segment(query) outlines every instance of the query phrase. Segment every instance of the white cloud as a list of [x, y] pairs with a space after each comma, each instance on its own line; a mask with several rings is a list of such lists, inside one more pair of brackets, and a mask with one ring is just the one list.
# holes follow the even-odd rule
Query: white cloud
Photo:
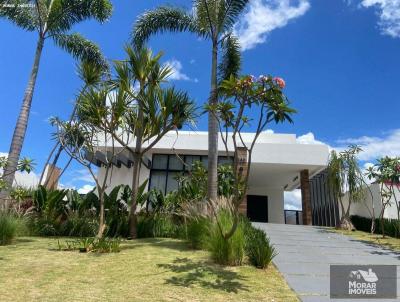
[[299, 189], [295, 189], [295, 190], [288, 192], [284, 192], [284, 208], [287, 210], [300, 210], [302, 209], [301, 200], [301, 192]]
[[94, 186], [89, 184], [86, 184], [83, 186], [79, 189], [78, 188], [78, 193], [81, 194], [86, 194], [90, 192], [94, 189]]
[[181, 62], [175, 59], [171, 59], [173, 60], [166, 61], [165, 64], [171, 68], [171, 74], [169, 77], [169, 79], [174, 80], [180, 80], [189, 81], [192, 79], [184, 73], [183, 72], [183, 66]]
[[302, 135], [296, 138], [297, 142], [297, 143], [304, 144], [322, 144], [327, 145], [324, 142], [317, 140], [312, 132], [308, 132], [307, 134]]
[[264, 43], [269, 33], [278, 28], [286, 26], [290, 20], [295, 19], [305, 14], [309, 10], [310, 6], [309, 0], [255, 0], [251, 1], [248, 9], [235, 26], [235, 33], [239, 38], [241, 44], [242, 50], [245, 50], [253, 48], [258, 44]]
[[339, 140], [338, 143], [344, 147], [351, 144], [356, 144], [360, 146], [363, 150], [358, 156], [361, 161], [372, 161], [376, 159], [381, 157], [388, 156], [393, 157], [400, 156], [400, 129], [396, 129], [387, 133], [387, 134], [382, 137], [376, 137], [364, 136], [356, 138], [351, 138], [343, 140]]
[[379, 17], [378, 25], [381, 29], [382, 33], [394, 37], [400, 37], [400, 0], [363, 0], [359, 3], [361, 7], [370, 8], [372, 7], [376, 8], [378, 17]]

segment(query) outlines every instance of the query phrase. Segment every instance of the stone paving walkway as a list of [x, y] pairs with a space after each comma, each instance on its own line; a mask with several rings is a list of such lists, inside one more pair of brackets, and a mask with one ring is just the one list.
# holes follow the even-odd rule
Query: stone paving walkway
[[389, 250], [378, 247], [372, 244], [365, 243], [345, 235], [329, 232], [326, 228], [311, 226], [303, 226], [261, 223], [254, 223], [255, 226], [264, 230], [269, 236], [271, 241], [275, 246], [279, 253], [275, 258], [273, 262], [284, 276], [290, 286], [298, 295], [302, 301], [311, 302], [338, 301], [363, 301], [359, 299], [355, 300], [333, 299], [329, 298], [330, 285], [329, 272], [331, 264], [341, 264], [376, 265], [384, 264], [389, 265], [398, 265], [397, 270], [397, 276], [398, 300], [369, 299], [365, 301], [400, 301], [400, 253], [393, 252]]

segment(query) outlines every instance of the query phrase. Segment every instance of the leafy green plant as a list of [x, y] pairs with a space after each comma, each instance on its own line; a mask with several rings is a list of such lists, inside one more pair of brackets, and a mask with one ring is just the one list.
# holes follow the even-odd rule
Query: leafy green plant
[[271, 244], [265, 232], [261, 230], [254, 227], [248, 222], [245, 228], [245, 251], [247, 256], [250, 263], [256, 267], [262, 269], [266, 268], [277, 254], [276, 250]]
[[120, 249], [121, 239], [117, 238], [108, 238], [105, 237], [94, 240], [92, 244], [92, 250], [93, 252], [102, 253], [115, 253], [120, 252]]
[[79, 249], [79, 241], [75, 240], [66, 240], [63, 242], [59, 240], [57, 240], [57, 249], [60, 251], [74, 251], [78, 249]]
[[95, 243], [95, 238], [93, 237], [88, 237], [86, 238], [81, 238], [77, 240], [77, 242], [79, 246], [79, 251], [82, 252], [89, 252], [93, 247], [94, 241]]
[[39, 186], [37, 190], [35, 191], [34, 196], [34, 205], [37, 212], [42, 213], [47, 216], [55, 218], [61, 218], [66, 212], [66, 203], [63, 198], [66, 197], [68, 190], [48, 190], [43, 186]]

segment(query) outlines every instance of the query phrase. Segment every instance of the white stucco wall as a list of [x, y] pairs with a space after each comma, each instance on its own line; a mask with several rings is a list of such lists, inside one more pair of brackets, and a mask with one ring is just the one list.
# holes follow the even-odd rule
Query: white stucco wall
[[[123, 165], [122, 164], [120, 168], [114, 167], [109, 172], [106, 192], [110, 192], [114, 187], [122, 184], [132, 186], [132, 169], [128, 168]], [[140, 184], [142, 184], [145, 180], [149, 178], [150, 170], [143, 165], [142, 164], [140, 171]], [[103, 181], [105, 176], [105, 171], [104, 167], [99, 169], [98, 176], [100, 181]], [[147, 185], [145, 191], [147, 191], [148, 187]]]
[[[380, 212], [382, 208], [379, 184], [371, 184], [368, 189], [364, 189], [365, 196], [365, 200], [361, 202], [356, 203], [352, 203], [350, 210], [350, 215], [356, 215], [370, 218], [371, 216], [373, 206], [374, 208], [375, 217], [379, 217]], [[384, 218], [397, 219], [398, 217], [397, 213], [397, 209], [394, 196], [390, 201], [390, 205], [386, 207], [384, 214]], [[343, 203], [346, 210], [348, 203], [348, 193], [343, 198]], [[396, 197], [399, 202], [400, 199], [400, 193], [397, 191], [395, 191]], [[339, 210], [341, 214], [340, 205]]]

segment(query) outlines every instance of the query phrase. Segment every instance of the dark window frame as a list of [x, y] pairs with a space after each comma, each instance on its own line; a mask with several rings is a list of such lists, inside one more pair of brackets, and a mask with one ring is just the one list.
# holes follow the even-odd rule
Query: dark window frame
[[[187, 169], [186, 163], [187, 163], [186, 157], [200, 157], [199, 161], [203, 163], [204, 165], [203, 159], [208, 159], [208, 155], [190, 154], [179, 154], [177, 155], [183, 159], [184, 163], [182, 169], [171, 169], [169, 164], [170, 162], [170, 157], [174, 156], [178, 156], [175, 154], [161, 153], [154, 153], [153, 155], [152, 153], [152, 158], [150, 168], [149, 181], [148, 186], [148, 190], [152, 189], [151, 188], [152, 176], [153, 172], [165, 172], [166, 182], [165, 180], [165, 185], [163, 190], [161, 190], [164, 195], [168, 194], [167, 193], [168, 183], [168, 177], [170, 172], [172, 173], [180, 172], [182, 173], [189, 172], [192, 170]], [[153, 168], [154, 156], [167, 156], [167, 164], [165, 169], [157, 168]], [[226, 158], [231, 159], [231, 160], [233, 164], [233, 156], [218, 156], [218, 165], [220, 160], [225, 160]]]

